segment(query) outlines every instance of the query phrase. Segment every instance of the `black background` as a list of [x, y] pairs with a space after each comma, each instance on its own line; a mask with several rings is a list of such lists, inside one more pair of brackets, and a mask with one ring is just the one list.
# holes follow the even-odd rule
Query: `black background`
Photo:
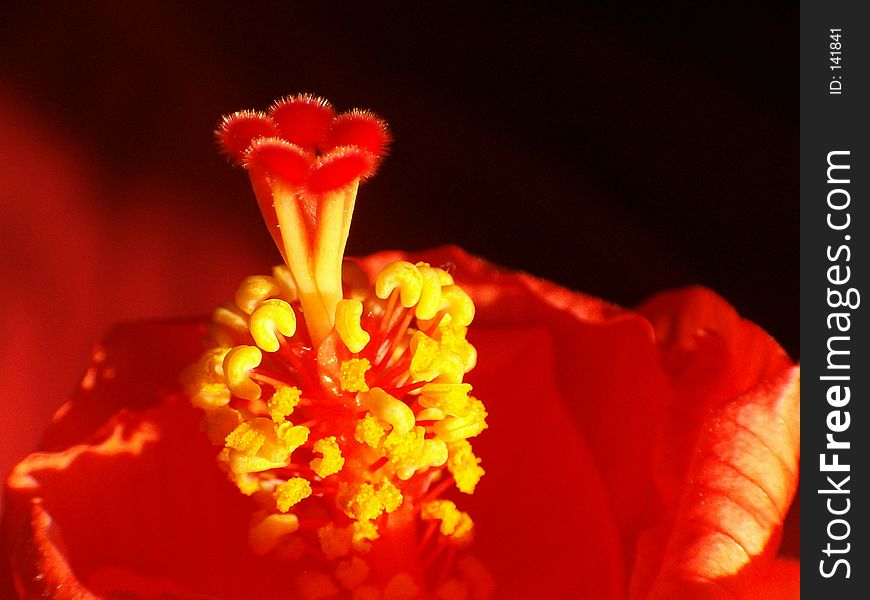
[[628, 306], [661, 289], [693, 283], [709, 285], [778, 339], [794, 358], [798, 353], [798, 11], [755, 5], [750, 11], [694, 4], [636, 7], [523, 8], [442, 3], [340, 6], [313, 2], [259, 2], [254, 9], [227, 3], [148, 2], [132, 8], [106, 1], [86, 3], [28, 3], [1, 9], [0, 32], [3, 80], [110, 164], [119, 181], [153, 174], [209, 197], [204, 217], [237, 221], [241, 239], [255, 240], [265, 260], [275, 261], [244, 177], [226, 166], [213, 150], [211, 132], [220, 114], [243, 108], [265, 108], [274, 97], [310, 90], [328, 98], [340, 109], [358, 106], [374, 109], [390, 121], [396, 140], [380, 174], [362, 190], [349, 247], [355, 255], [389, 247], [412, 249], [451, 242], [492, 260]]

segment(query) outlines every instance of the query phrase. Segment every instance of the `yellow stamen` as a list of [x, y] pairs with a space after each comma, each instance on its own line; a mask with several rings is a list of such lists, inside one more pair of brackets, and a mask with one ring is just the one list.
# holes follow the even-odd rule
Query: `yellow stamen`
[[355, 430], [355, 440], [361, 443], [365, 443], [372, 448], [377, 448], [386, 433], [383, 427], [371, 413], [367, 413], [365, 417], [359, 420]]
[[341, 483], [336, 498], [336, 506], [350, 517], [358, 521], [365, 522], [376, 519], [384, 512], [390, 513], [394, 511], [402, 504], [402, 493], [388, 480], [384, 480], [378, 487], [368, 483], [354, 484]]
[[462, 440], [448, 445], [449, 455], [447, 463], [448, 470], [453, 476], [457, 487], [460, 491], [468, 494], [472, 494], [478, 482], [485, 472], [479, 465], [481, 461], [474, 454], [470, 443], [466, 440]]
[[286, 417], [290, 416], [295, 408], [300, 403], [300, 391], [297, 387], [283, 386], [278, 388], [268, 402], [267, 405], [271, 419], [277, 424], [284, 423]]
[[458, 326], [465, 327], [469, 326], [473, 320], [475, 313], [475, 307], [473, 302], [466, 292], [459, 286], [454, 284], [445, 286], [441, 288], [441, 297], [444, 309], [451, 315], [454, 324]]
[[273, 495], [276, 501], [276, 505], [279, 511], [285, 513], [293, 506], [302, 500], [310, 496], [312, 492], [309, 482], [305, 479], [300, 477], [294, 477], [276, 487]]
[[439, 528], [441, 534], [458, 540], [466, 537], [471, 531], [473, 526], [473, 522], [467, 513], [458, 510], [453, 502], [449, 500], [434, 500], [423, 505], [421, 509], [421, 518], [424, 520], [440, 520], [441, 524]]
[[452, 284], [453, 280], [446, 272], [441, 269], [432, 268], [427, 263], [418, 263], [416, 266], [421, 274], [423, 282], [420, 299], [416, 308], [416, 315], [418, 319], [432, 319], [437, 313], [441, 306], [442, 284]]
[[276, 297], [281, 293], [281, 289], [277, 281], [271, 277], [267, 276], [250, 276], [243, 280], [235, 295], [236, 306], [249, 316], [259, 304], [267, 299]]
[[250, 317], [250, 332], [258, 347], [267, 352], [275, 352], [281, 347], [277, 334], [290, 337], [296, 333], [296, 317], [291, 305], [281, 299], [268, 299], [259, 304]]
[[335, 320], [335, 327], [338, 332], [341, 339], [349, 350], [355, 354], [363, 350], [370, 340], [370, 335], [360, 326], [360, 321], [363, 310], [363, 306], [361, 300], [348, 299], [337, 302]]
[[351, 526], [352, 540], [355, 550], [362, 552], [367, 552], [370, 548], [370, 542], [379, 539], [378, 527], [369, 521], [354, 521]]
[[400, 301], [403, 307], [408, 308], [414, 307], [420, 300], [423, 284], [423, 278], [416, 266], [408, 262], [398, 261], [390, 264], [381, 271], [377, 277], [375, 290], [378, 297], [386, 300], [397, 287], [400, 291]]
[[319, 477], [324, 478], [339, 472], [342, 468], [345, 462], [340, 449], [334, 436], [330, 436], [319, 440], [313, 445], [313, 452], [322, 454], [322, 458], [316, 458], [310, 461], [310, 467]]
[[409, 406], [403, 402], [395, 398], [380, 388], [373, 388], [368, 394], [365, 402], [372, 414], [378, 418], [392, 425], [393, 430], [401, 434], [409, 432], [413, 429], [415, 422], [415, 417], [413, 412]]
[[223, 364], [228, 386], [234, 395], [244, 399], [253, 400], [259, 399], [262, 389], [250, 377], [250, 372], [261, 364], [262, 356], [260, 349], [254, 346], [241, 345], [232, 349], [226, 354]]
[[474, 398], [470, 398], [471, 402], [470, 407], [466, 415], [459, 417], [449, 417], [434, 424], [432, 428], [438, 437], [448, 443], [457, 442], [461, 440], [476, 436], [488, 426], [485, 421], [487, 414], [483, 403]]
[[417, 426], [409, 432], [403, 434], [397, 431], [392, 432], [384, 439], [384, 448], [391, 464], [395, 468], [397, 477], [402, 480], [410, 479], [417, 471], [432, 467], [442, 466], [448, 460], [448, 451], [445, 442], [440, 439], [425, 439], [425, 428]]
[[369, 360], [364, 358], [363, 359], [353, 358], [341, 363], [339, 376], [341, 389], [348, 392], [366, 392], [370, 390], [365, 379], [365, 374], [371, 367]]
[[286, 422], [278, 425], [276, 432], [277, 438], [284, 444], [285, 448], [291, 452], [306, 443], [310, 432], [308, 428], [304, 426], [294, 426], [291, 422]]
[[456, 384], [448, 383], [429, 383], [422, 387], [419, 401], [422, 406], [439, 409], [452, 416], [463, 416], [467, 414], [470, 407], [470, 399], [467, 394], [473, 389], [471, 385], [463, 383]]

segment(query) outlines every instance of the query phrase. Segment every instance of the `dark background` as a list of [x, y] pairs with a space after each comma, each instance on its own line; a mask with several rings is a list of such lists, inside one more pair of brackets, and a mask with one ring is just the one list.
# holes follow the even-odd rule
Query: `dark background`
[[27, 3], [0, 11], [0, 76], [5, 84], [106, 163], [119, 183], [153, 176], [209, 201], [202, 208], [203, 218], [235, 221], [241, 242], [266, 261], [276, 261], [242, 173], [228, 168], [214, 151], [211, 131], [221, 114], [243, 108], [265, 108], [274, 97], [306, 90], [328, 97], [338, 108], [369, 107], [391, 122], [396, 142], [379, 175], [362, 190], [349, 246], [354, 255], [389, 247], [412, 249], [451, 242], [492, 260], [628, 306], [661, 289], [693, 283], [709, 285], [778, 339], [794, 357], [798, 348], [798, 12], [755, 5], [751, 11], [684, 4], [627, 8], [580, 7], [559, 9], [436, 3], [335, 7], [313, 2], [260, 2], [255, 9], [227, 3], [150, 2], [131, 8], [107, 1], [86, 3]]

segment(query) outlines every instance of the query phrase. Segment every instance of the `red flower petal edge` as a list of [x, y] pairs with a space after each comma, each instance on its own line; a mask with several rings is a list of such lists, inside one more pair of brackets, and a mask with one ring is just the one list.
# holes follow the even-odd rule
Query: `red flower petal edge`
[[[477, 553], [495, 574], [498, 598], [674, 598], [754, 598], [762, 578], [787, 597], [797, 597], [795, 564], [775, 559], [779, 529], [797, 483], [799, 397], [797, 370], [776, 343], [708, 290], [692, 289], [657, 296], [634, 313], [521, 274], [504, 272], [451, 246], [412, 256], [382, 252], [359, 262], [370, 277], [388, 261], [399, 259], [453, 265], [456, 278], [474, 299], [478, 311], [472, 341], [485, 360], [468, 376], [477, 393], [489, 399], [491, 429], [478, 443], [488, 474], [468, 502], [478, 521]], [[177, 395], [175, 373], [198, 356], [199, 324], [135, 324], [117, 329], [101, 347], [80, 392], [60, 410], [46, 437], [45, 451], [31, 455], [14, 470], [7, 484], [7, 508], [3, 522], [3, 544], [21, 597], [188, 597], [259, 598], [292, 593], [289, 564], [252, 555], [247, 549], [248, 503], [214, 466], [213, 450], [198, 429], [199, 414]]]

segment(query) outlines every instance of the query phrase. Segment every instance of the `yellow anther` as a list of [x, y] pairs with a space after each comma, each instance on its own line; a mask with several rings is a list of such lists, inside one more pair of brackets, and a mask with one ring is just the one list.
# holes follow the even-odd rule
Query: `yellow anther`
[[383, 600], [414, 600], [420, 596], [420, 591], [418, 586], [411, 575], [407, 573], [399, 573], [390, 580], [384, 590], [383, 596]]
[[436, 408], [425, 408], [416, 414], [416, 422], [431, 421], [436, 421], [444, 419], [446, 415], [443, 410]]
[[343, 458], [335, 436], [319, 439], [313, 446], [313, 452], [322, 454], [322, 458], [315, 458], [310, 461], [310, 467], [319, 477], [324, 478], [339, 472], [344, 465], [344, 458]]
[[400, 302], [403, 307], [410, 308], [416, 305], [420, 300], [423, 284], [423, 278], [417, 267], [408, 262], [398, 261], [388, 265], [377, 275], [375, 288], [376, 294], [380, 299], [387, 299], [397, 287], [400, 291]]
[[485, 420], [487, 414], [483, 403], [474, 398], [471, 398], [471, 405], [469, 410], [465, 416], [459, 417], [449, 417], [434, 424], [432, 428], [436, 435], [441, 439], [448, 443], [453, 443], [468, 438], [476, 436], [487, 427]]
[[287, 452], [291, 453], [307, 442], [310, 431], [306, 426], [295, 426], [289, 422], [285, 422], [277, 426], [276, 436]]
[[354, 358], [341, 362], [339, 375], [341, 390], [349, 392], [367, 392], [369, 389], [365, 379], [365, 373], [370, 369], [371, 365], [368, 359]]
[[377, 492], [378, 497], [386, 512], [391, 513], [398, 509], [402, 502], [403, 497], [400, 491], [392, 482], [387, 479], [385, 479], [381, 484]]
[[400, 433], [406, 433], [412, 430], [415, 424], [415, 416], [411, 408], [405, 403], [395, 398], [380, 388], [373, 388], [366, 397], [365, 402], [372, 414], [381, 420], [387, 422], [393, 427], [393, 431]]
[[419, 402], [423, 407], [440, 409], [449, 416], [465, 416], [471, 408], [471, 401], [468, 394], [472, 389], [471, 385], [463, 383], [428, 383], [422, 387]]
[[425, 439], [425, 429], [419, 426], [404, 435], [394, 432], [390, 433], [384, 441], [384, 447], [387, 453], [399, 479], [404, 480], [410, 479], [416, 471], [430, 467], [443, 465], [448, 457], [448, 452], [444, 442], [436, 439], [429, 440]]
[[296, 532], [299, 527], [298, 516], [291, 514], [272, 514], [267, 515], [249, 529], [249, 543], [254, 553], [261, 556], [269, 553], [275, 548], [281, 539]]
[[213, 408], [226, 405], [230, 399], [230, 391], [224, 380], [223, 361], [230, 348], [218, 347], [205, 352], [198, 363], [186, 369], [182, 376], [182, 380], [188, 395], [194, 405], [203, 408]]
[[292, 337], [296, 331], [296, 316], [290, 304], [280, 299], [269, 299], [260, 303], [250, 316], [250, 332], [256, 343], [261, 349], [267, 352], [276, 352], [280, 347], [280, 342], [277, 335], [279, 333], [286, 337]]
[[336, 502], [339, 509], [353, 519], [368, 521], [377, 518], [384, 511], [376, 493], [373, 485], [367, 483], [352, 485], [342, 482], [339, 486]]
[[355, 549], [362, 552], [368, 551], [371, 545], [370, 542], [378, 539], [379, 535], [377, 526], [369, 521], [354, 521], [351, 526], [350, 530], [352, 534], [352, 541]]
[[443, 465], [447, 462], [449, 455], [448, 449], [446, 443], [440, 439], [425, 439], [422, 450], [418, 461], [417, 470], [432, 467], [439, 467]]
[[471, 445], [467, 440], [463, 440], [449, 445], [449, 457], [447, 463], [447, 467], [449, 471], [453, 476], [457, 487], [462, 493], [472, 494], [478, 482], [485, 472], [479, 465], [481, 460], [473, 454]]
[[265, 443], [268, 434], [262, 427], [258, 427], [257, 419], [243, 422], [236, 427], [225, 439], [226, 447], [241, 453], [247, 456], [253, 456], [257, 455]]
[[459, 359], [465, 372], [468, 372], [475, 367], [477, 356], [476, 350], [466, 339], [467, 327], [459, 326], [453, 323], [452, 318], [448, 313], [439, 325], [438, 332], [442, 346], [446, 351], [456, 355]]
[[476, 350], [465, 338], [467, 328], [454, 325], [449, 314], [444, 316], [435, 334], [438, 340], [418, 330], [412, 337], [410, 343], [412, 358], [409, 370], [414, 382], [435, 380], [446, 383], [460, 383], [466, 373], [476, 365]]
[[273, 278], [269, 276], [250, 276], [243, 280], [235, 294], [235, 301], [238, 308], [248, 315], [252, 314], [254, 310], [262, 301], [279, 296], [281, 292], [281, 288], [278, 282]]
[[385, 437], [385, 432], [383, 427], [375, 417], [369, 413], [363, 418], [358, 421], [355, 431], [355, 440], [360, 443], [364, 443], [373, 448], [377, 448], [381, 441]]
[[275, 489], [273, 495], [275, 499], [278, 510], [285, 513], [293, 506], [302, 500], [310, 496], [312, 492], [309, 482], [303, 478], [299, 477], [294, 477], [285, 482], [278, 485]]
[[410, 374], [415, 382], [424, 381], [430, 381], [440, 374], [440, 369], [442, 360], [440, 344], [422, 332], [418, 331], [413, 336], [410, 343], [410, 347], [412, 354], [412, 358], [409, 369]]
[[290, 302], [294, 301], [298, 299], [298, 292], [296, 284], [288, 268], [284, 265], [277, 265], [273, 267], [272, 274], [273, 279], [277, 282], [280, 288], [280, 296], [284, 299]]
[[473, 522], [467, 513], [458, 510], [453, 502], [449, 500], [434, 500], [424, 504], [421, 508], [421, 519], [426, 520], [440, 520], [441, 524], [439, 530], [442, 535], [449, 536], [458, 539], [465, 538], [471, 531], [473, 526]]
[[426, 320], [434, 318], [441, 306], [441, 291], [443, 279], [441, 273], [447, 273], [440, 269], [435, 269], [424, 263], [417, 263], [417, 267], [423, 279], [423, 283], [420, 298], [417, 304], [415, 314], [418, 319]]
[[352, 533], [350, 528], [341, 528], [331, 522], [317, 529], [317, 534], [321, 549], [325, 556], [330, 559], [337, 559], [345, 556], [350, 552], [352, 540]]
[[304, 427], [296, 427], [286, 422], [277, 427], [272, 420], [262, 417], [257, 417], [239, 424], [226, 438], [226, 447], [233, 451], [229, 455], [231, 469], [237, 472], [252, 472], [285, 466], [292, 452], [307, 440], [308, 429]]
[[425, 428], [417, 426], [412, 431], [402, 434], [393, 430], [384, 440], [384, 446], [391, 463], [397, 470], [399, 477], [404, 480], [410, 478], [416, 469], [417, 459], [422, 451], [425, 433]]
[[450, 314], [455, 325], [463, 327], [470, 325], [473, 320], [475, 313], [475, 307], [471, 297], [459, 286], [454, 284], [445, 286], [441, 288], [442, 305], [448, 314]]
[[262, 389], [250, 378], [250, 371], [260, 365], [262, 354], [260, 349], [254, 346], [241, 345], [233, 348], [225, 356], [223, 366], [227, 384], [231, 392], [238, 397], [249, 400], [258, 400]]
[[361, 300], [349, 299], [344, 299], [339, 301], [336, 307], [335, 320], [335, 327], [341, 339], [349, 350], [355, 354], [363, 350], [370, 340], [370, 335], [361, 327], [360, 322], [363, 310], [363, 306]]
[[368, 565], [359, 556], [353, 556], [347, 561], [342, 561], [337, 565], [335, 574], [338, 581], [345, 589], [352, 590], [363, 584], [368, 576], [370, 570]]
[[281, 424], [285, 422], [286, 417], [290, 416], [300, 400], [300, 391], [297, 387], [282, 386], [277, 389], [267, 403], [267, 407], [271, 418], [276, 424]]
[[350, 517], [361, 522], [366, 522], [376, 519], [385, 511], [389, 513], [397, 509], [402, 501], [402, 494], [390, 481], [386, 480], [377, 487], [368, 483], [356, 484], [340, 483], [336, 501], [337, 507]]
[[293, 596], [305, 600], [325, 600], [335, 598], [340, 591], [338, 587], [330, 577], [320, 572], [305, 570], [295, 580], [298, 596]]

